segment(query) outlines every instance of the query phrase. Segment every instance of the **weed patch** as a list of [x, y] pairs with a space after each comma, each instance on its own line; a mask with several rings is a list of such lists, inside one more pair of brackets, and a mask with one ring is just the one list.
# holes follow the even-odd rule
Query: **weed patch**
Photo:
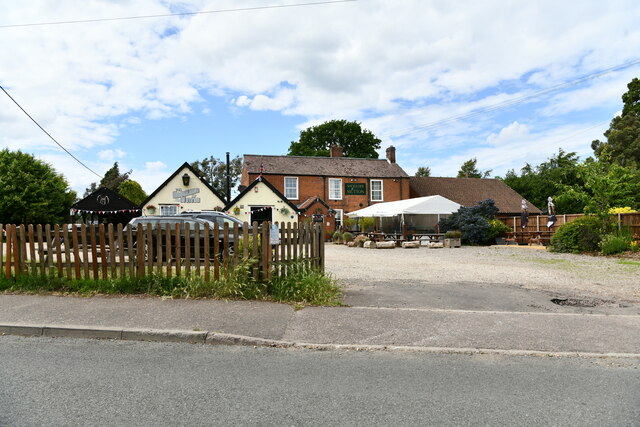
[[281, 302], [320, 305], [340, 305], [340, 291], [334, 280], [318, 271], [295, 264], [289, 267], [288, 277], [274, 278], [271, 283], [263, 283], [254, 279], [251, 271], [255, 261], [249, 260], [228, 271], [221, 270], [219, 280], [206, 281], [202, 276], [194, 276], [168, 277], [158, 274], [149, 275], [139, 278], [76, 279], [70, 280], [55, 275], [43, 276], [22, 275], [17, 278], [0, 277], [0, 292], [51, 293], [74, 294], [88, 296], [99, 294], [108, 295], [124, 294], [129, 295], [147, 295], [174, 298], [213, 298], [255, 300], [269, 299]]

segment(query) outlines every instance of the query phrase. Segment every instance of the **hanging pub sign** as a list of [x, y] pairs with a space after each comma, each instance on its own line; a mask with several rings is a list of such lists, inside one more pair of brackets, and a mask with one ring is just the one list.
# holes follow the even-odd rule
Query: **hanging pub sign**
[[321, 214], [313, 214], [312, 219], [313, 222], [316, 223], [322, 223], [323, 221], [323, 217], [325, 217]]
[[366, 184], [364, 183], [345, 183], [345, 194], [348, 195], [366, 195]]

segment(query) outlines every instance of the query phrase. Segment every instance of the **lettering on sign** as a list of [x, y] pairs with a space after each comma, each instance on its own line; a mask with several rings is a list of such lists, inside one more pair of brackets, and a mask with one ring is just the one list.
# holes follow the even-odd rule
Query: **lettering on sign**
[[202, 200], [198, 197], [193, 197], [193, 195], [199, 193], [201, 189], [197, 188], [188, 189], [184, 190], [180, 188], [178, 188], [172, 193], [172, 197], [178, 202], [183, 203], [200, 203]]
[[364, 183], [345, 183], [345, 194], [348, 195], [366, 195], [366, 184]]

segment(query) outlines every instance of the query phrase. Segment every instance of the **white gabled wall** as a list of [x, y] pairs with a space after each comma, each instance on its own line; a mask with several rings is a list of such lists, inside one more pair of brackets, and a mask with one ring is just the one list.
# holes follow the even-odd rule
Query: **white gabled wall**
[[[251, 218], [251, 207], [265, 206], [269, 206], [273, 208], [273, 221], [278, 222], [284, 221], [287, 222], [298, 222], [298, 214], [280, 197], [262, 182], [258, 182], [255, 186], [233, 205], [228, 211], [229, 214], [236, 217], [242, 221], [250, 222]], [[289, 211], [285, 214], [282, 212], [283, 207]], [[236, 213], [236, 207], [240, 212]]]
[[[160, 205], [164, 204], [179, 205], [178, 209], [178, 213], [187, 210], [213, 210], [217, 208], [222, 209], [226, 203], [221, 200], [196, 176], [187, 167], [182, 167], [173, 179], [168, 182], [155, 196], [142, 207], [142, 211], [144, 216], [160, 214]], [[184, 186], [182, 176], [186, 173], [190, 176], [189, 186]], [[157, 209], [152, 214], [147, 207], [151, 205]]]

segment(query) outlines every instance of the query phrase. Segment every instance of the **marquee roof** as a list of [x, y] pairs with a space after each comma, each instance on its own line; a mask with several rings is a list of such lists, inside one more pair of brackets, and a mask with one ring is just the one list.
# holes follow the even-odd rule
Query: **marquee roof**
[[428, 214], [450, 214], [457, 211], [462, 206], [457, 203], [438, 195], [429, 196], [390, 202], [378, 203], [359, 210], [345, 214], [350, 217], [391, 217], [399, 215]]

